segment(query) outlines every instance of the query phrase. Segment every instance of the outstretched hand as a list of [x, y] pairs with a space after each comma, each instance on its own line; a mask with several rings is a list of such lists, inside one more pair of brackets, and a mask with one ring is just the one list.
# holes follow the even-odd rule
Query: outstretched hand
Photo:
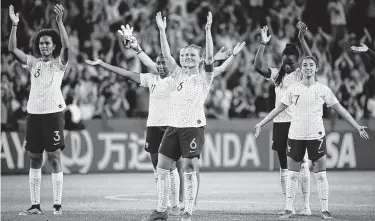
[[369, 136], [365, 130], [367, 127], [365, 126], [361, 126], [357, 129], [360, 136], [365, 139], [369, 139]]
[[166, 17], [162, 18], [161, 12], [158, 12], [156, 16], [156, 20], [158, 28], [160, 29], [158, 30], [165, 30], [166, 28], [167, 23], [166, 21]]
[[267, 44], [270, 40], [271, 39], [271, 35], [267, 35], [268, 27], [269, 26], [263, 26], [263, 28], [261, 30], [261, 39], [262, 43]]
[[13, 26], [14, 25], [17, 25], [19, 21], [19, 13], [16, 13], [15, 15], [14, 10], [14, 8], [11, 4], [9, 7], [9, 15], [12, 21]]
[[299, 21], [297, 25], [297, 27], [299, 30], [298, 37], [299, 39], [303, 39], [305, 34], [307, 30], [307, 25], [300, 21]]
[[235, 56], [243, 49], [246, 44], [246, 42], [244, 41], [240, 44], [241, 43], [236, 43], [238, 44], [234, 47], [233, 51], [233, 55]]
[[137, 45], [138, 44], [135, 37], [132, 36], [133, 28], [134, 27], [131, 27], [127, 24], [126, 26], [122, 25], [121, 26], [121, 30], [118, 30], [118, 32], [122, 37], [123, 35], [123, 41], [126, 48], [135, 48]]
[[368, 46], [362, 43], [361, 42], [361, 46], [351, 46], [351, 50], [353, 50], [355, 52], [367, 52], [368, 50]]
[[255, 130], [254, 138], [256, 139], [259, 135], [261, 131], [261, 127], [259, 123], [257, 124], [256, 124], [254, 128]]
[[223, 46], [214, 56], [214, 60], [216, 61], [225, 60], [231, 55], [232, 51], [230, 50], [225, 51], [225, 47]]
[[209, 11], [208, 13], [206, 26], [205, 27], [206, 30], [210, 29], [212, 24], [212, 13]]
[[100, 65], [103, 61], [101, 59], [97, 59], [93, 61], [91, 60], [85, 60], [86, 63], [90, 65], [95, 65], [93, 66], [98, 65]]
[[58, 22], [62, 22], [62, 20], [64, 12], [64, 7], [62, 5], [58, 4], [56, 4], [54, 8], [54, 11], [56, 15], [56, 21]]

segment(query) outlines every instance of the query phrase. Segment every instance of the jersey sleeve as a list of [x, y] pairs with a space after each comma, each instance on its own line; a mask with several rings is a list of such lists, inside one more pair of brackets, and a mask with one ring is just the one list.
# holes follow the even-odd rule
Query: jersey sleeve
[[26, 67], [29, 71], [31, 74], [31, 70], [35, 67], [37, 60], [36, 58], [30, 55], [27, 55], [27, 60]]
[[140, 86], [147, 87], [149, 87], [150, 83], [149, 83], [151, 79], [154, 76], [150, 76], [152, 75], [148, 73], [141, 73], [140, 76]]
[[271, 81], [274, 82], [275, 82], [276, 79], [278, 75], [279, 71], [279, 69], [275, 68], [269, 68], [271, 72], [271, 74], [270, 78], [266, 78], [266, 79]]
[[281, 98], [281, 103], [286, 104], [284, 105], [290, 106], [293, 102], [293, 92], [292, 87], [289, 87], [285, 93], [282, 99]]
[[338, 99], [336, 97], [333, 93], [331, 89], [325, 86], [324, 95], [323, 97], [324, 101], [327, 105], [329, 107], [337, 103], [339, 103]]

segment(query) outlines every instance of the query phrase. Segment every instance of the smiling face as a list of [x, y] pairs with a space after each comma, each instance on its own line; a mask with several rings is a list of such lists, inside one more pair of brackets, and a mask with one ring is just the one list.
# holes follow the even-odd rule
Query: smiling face
[[156, 63], [157, 70], [159, 75], [160, 75], [161, 78], [165, 78], [168, 75], [169, 71], [169, 70], [166, 64], [165, 59], [163, 56], [159, 55], [157, 58]]
[[52, 55], [53, 52], [56, 46], [57, 45], [53, 44], [52, 37], [50, 36], [41, 36], [39, 40], [39, 49], [42, 56], [47, 57], [51, 55]]
[[190, 47], [185, 50], [185, 58], [186, 66], [191, 69], [192, 68], [198, 67], [201, 61], [201, 59], [199, 51], [197, 48]]
[[303, 77], [305, 78], [309, 78], [315, 76], [315, 75], [318, 70], [317, 66], [315, 62], [312, 58], [305, 58], [302, 62], [302, 69]]

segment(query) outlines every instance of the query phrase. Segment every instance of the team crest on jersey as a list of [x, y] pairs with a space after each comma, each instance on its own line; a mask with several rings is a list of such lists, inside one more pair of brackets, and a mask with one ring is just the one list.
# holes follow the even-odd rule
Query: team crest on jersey
[[34, 75], [35, 79], [36, 78], [40, 76], [40, 70], [42, 69], [38, 68], [36, 71], [36, 73]]

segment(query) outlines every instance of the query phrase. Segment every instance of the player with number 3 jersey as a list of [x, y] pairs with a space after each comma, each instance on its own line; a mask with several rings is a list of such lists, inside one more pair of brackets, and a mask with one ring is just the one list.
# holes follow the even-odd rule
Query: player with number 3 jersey
[[20, 63], [26, 66], [31, 75], [31, 86], [27, 109], [28, 114], [27, 119], [25, 145], [30, 161], [29, 181], [30, 189], [31, 207], [18, 215], [41, 214], [40, 202], [41, 170], [44, 150], [47, 152], [48, 160], [51, 166], [52, 172], [53, 196], [53, 215], [63, 214], [61, 205], [63, 184], [63, 174], [61, 166], [61, 150], [65, 148], [63, 131], [64, 127], [63, 111], [66, 106], [60, 89], [63, 77], [68, 64], [69, 50], [69, 46], [68, 37], [63, 22], [64, 6], [57, 4], [54, 8], [57, 24], [60, 32], [60, 36], [54, 29], [41, 29], [33, 41], [33, 47], [36, 57], [26, 54], [17, 48], [16, 33], [19, 20], [19, 14], [15, 13], [12, 5], [9, 6], [9, 13], [12, 23], [12, 27], [8, 47], [9, 50]]

